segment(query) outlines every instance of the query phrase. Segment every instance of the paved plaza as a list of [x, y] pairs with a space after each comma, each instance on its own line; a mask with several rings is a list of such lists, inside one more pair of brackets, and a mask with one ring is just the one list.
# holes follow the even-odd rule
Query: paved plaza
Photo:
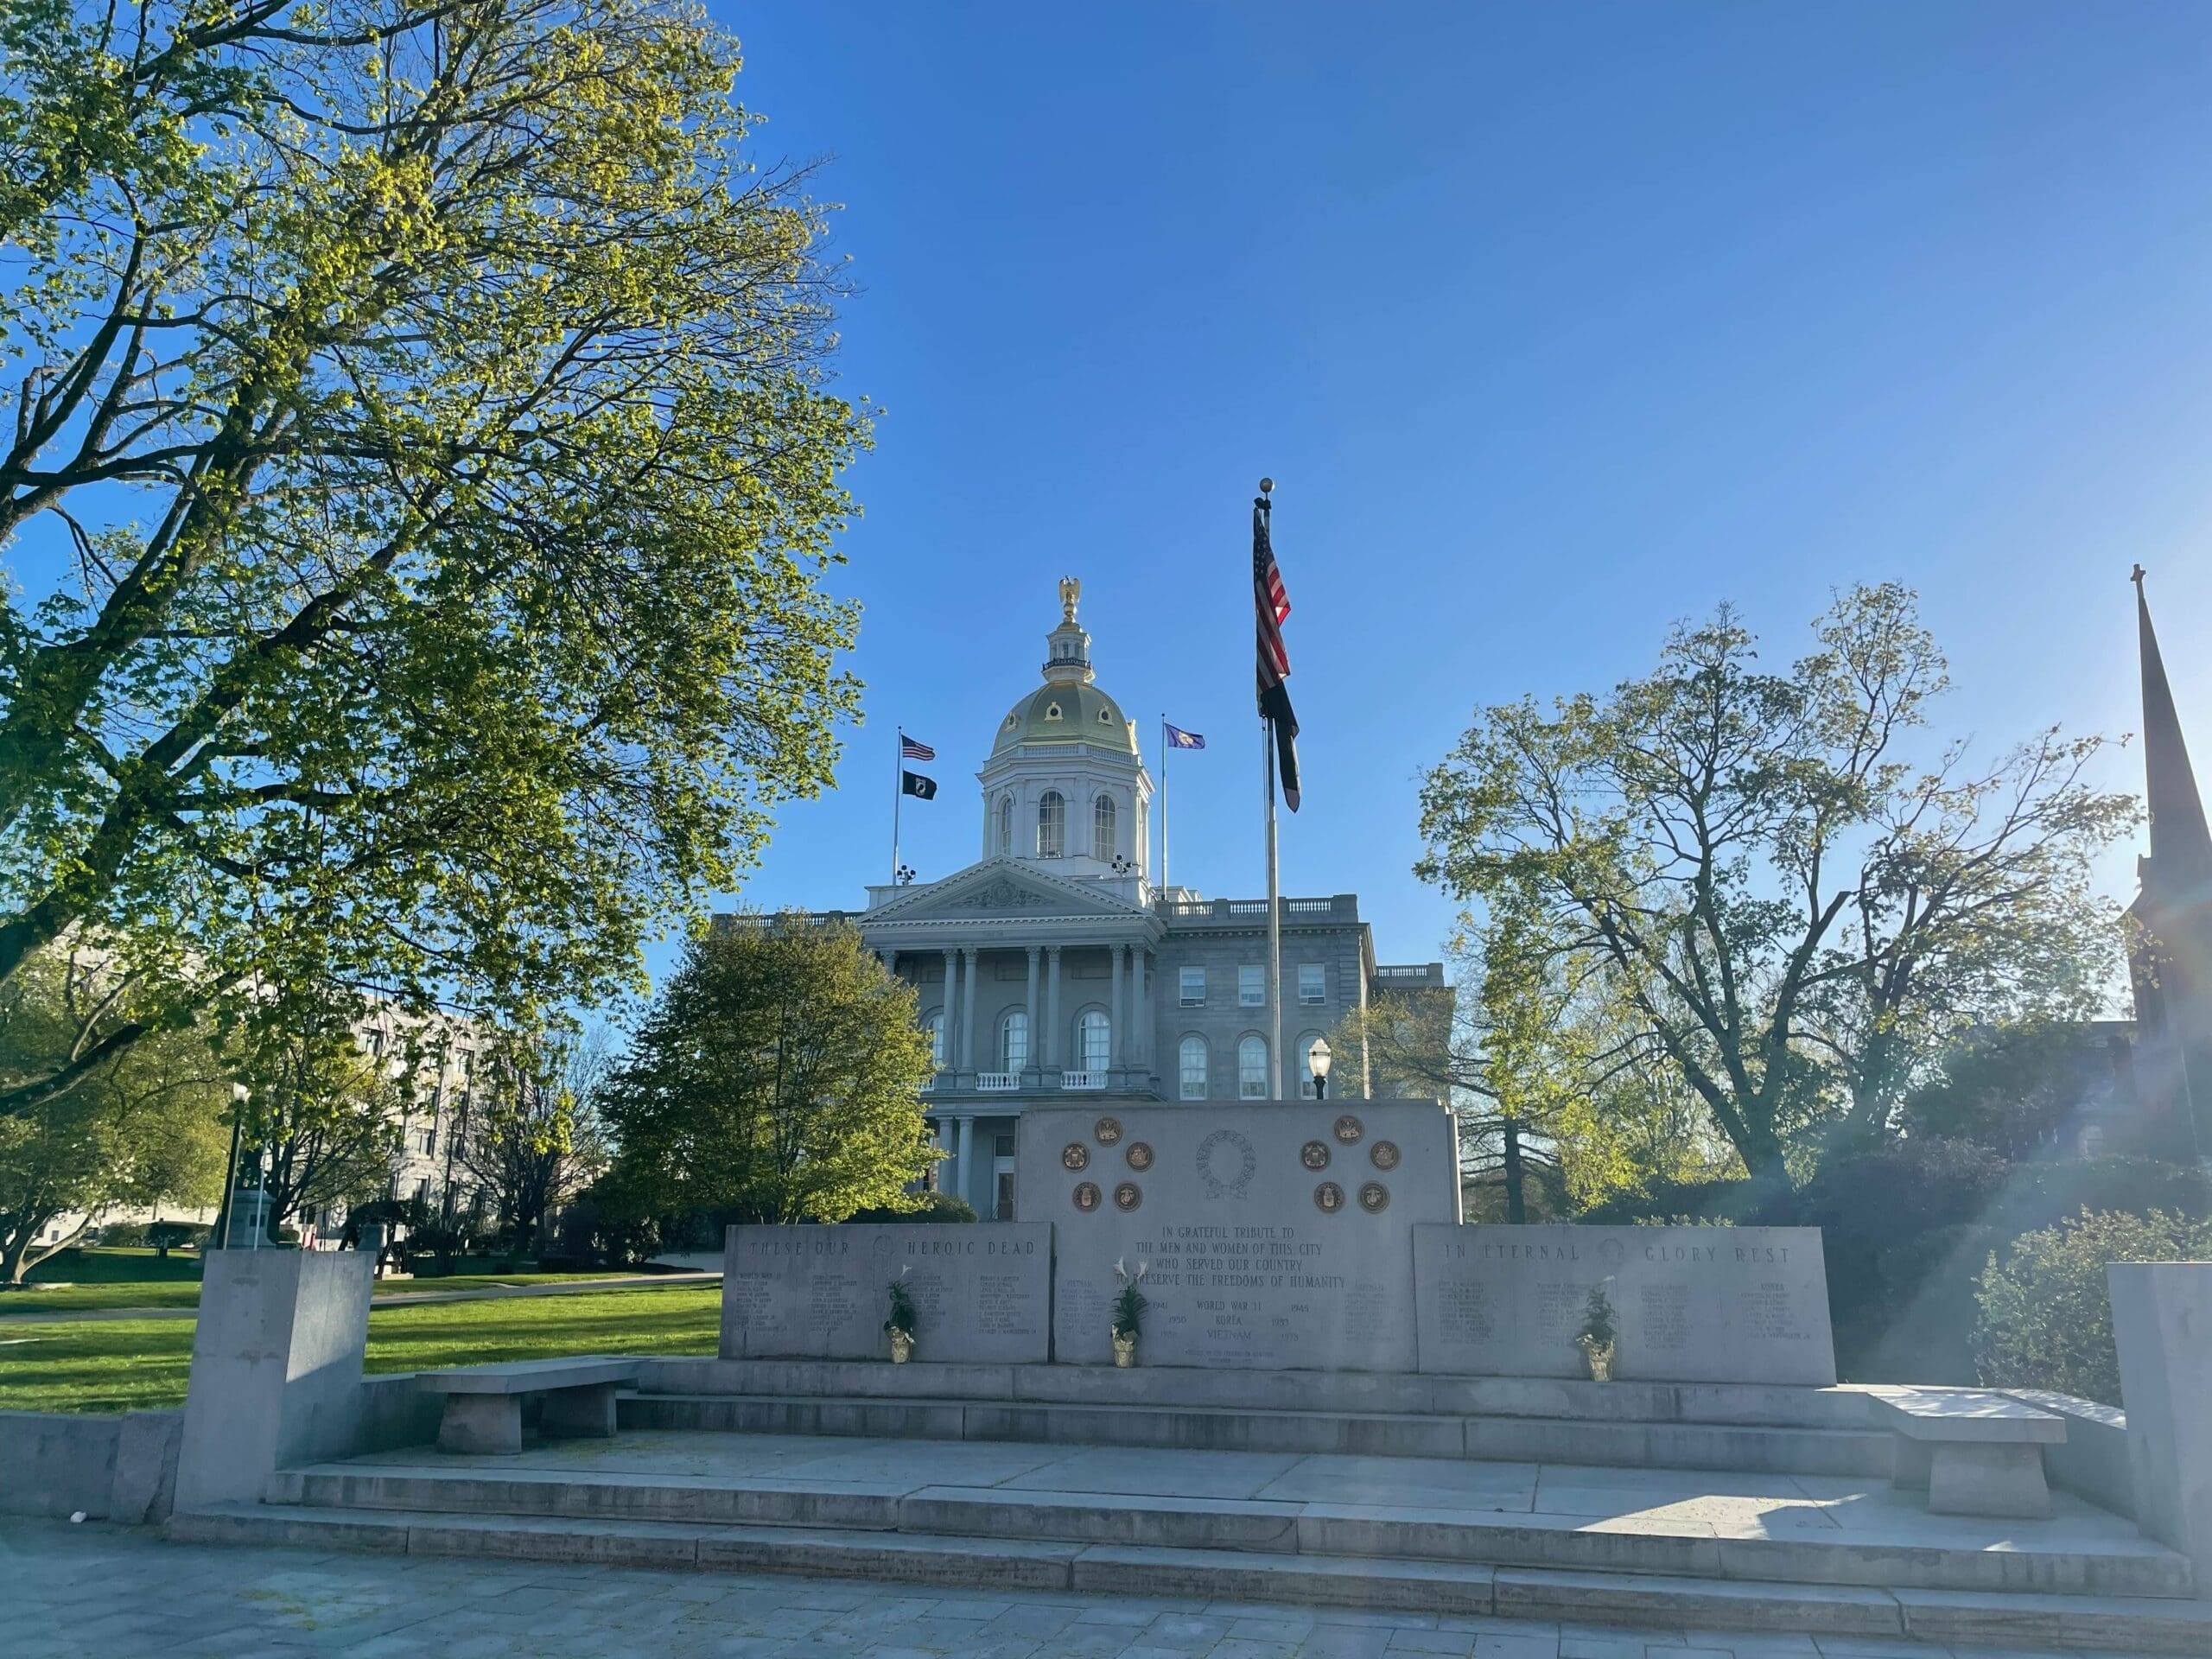
[[196, 1547], [163, 1542], [148, 1530], [19, 1520], [0, 1523], [0, 1649], [13, 1659], [205, 1656], [216, 1659], [913, 1659], [938, 1655], [1015, 1659], [1414, 1659], [1414, 1655], [1509, 1659], [2043, 1659], [2018, 1650], [1719, 1632], [1639, 1630], [1230, 1604], [994, 1592], [988, 1583], [951, 1592], [860, 1582], [483, 1560]]

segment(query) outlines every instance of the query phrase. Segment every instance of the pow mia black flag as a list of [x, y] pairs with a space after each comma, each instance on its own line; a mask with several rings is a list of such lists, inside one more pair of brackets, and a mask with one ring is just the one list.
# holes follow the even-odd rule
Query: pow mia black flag
[[933, 799], [938, 791], [938, 785], [934, 779], [902, 768], [902, 793], [925, 800]]

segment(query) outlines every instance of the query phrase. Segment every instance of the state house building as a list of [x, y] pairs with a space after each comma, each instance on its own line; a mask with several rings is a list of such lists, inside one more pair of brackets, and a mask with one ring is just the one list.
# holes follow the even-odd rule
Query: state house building
[[[1077, 585], [1063, 583], [1064, 618], [1050, 633], [1041, 684], [1019, 699], [1001, 721], [981, 772], [981, 859], [931, 884], [870, 887], [865, 912], [843, 913], [893, 972], [915, 986], [939, 1067], [925, 1098], [931, 1129], [950, 1156], [938, 1166], [938, 1187], [966, 1198], [982, 1218], [1013, 1219], [1015, 1120], [1027, 1109], [1105, 1099], [1203, 1103], [1268, 1097], [1265, 899], [1206, 899], [1186, 887], [1154, 886], [1149, 830], [1153, 790], [1133, 721], [1095, 681], [1088, 634], [1076, 621]], [[1283, 1076], [1307, 1096], [1314, 1092], [1306, 1058], [1313, 1041], [1379, 994], [1443, 988], [1443, 965], [1379, 966], [1355, 894], [1281, 899]], [[1363, 1056], [1337, 1056], [1330, 1095], [1364, 1095]]]

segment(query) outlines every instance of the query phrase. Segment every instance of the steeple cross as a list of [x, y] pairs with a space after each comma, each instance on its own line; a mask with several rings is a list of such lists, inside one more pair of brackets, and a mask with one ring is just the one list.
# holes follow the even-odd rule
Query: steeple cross
[[2133, 565], [2130, 577], [2131, 582], [2138, 587], [2139, 594], [2145, 572], [2145, 568], [2139, 563]]

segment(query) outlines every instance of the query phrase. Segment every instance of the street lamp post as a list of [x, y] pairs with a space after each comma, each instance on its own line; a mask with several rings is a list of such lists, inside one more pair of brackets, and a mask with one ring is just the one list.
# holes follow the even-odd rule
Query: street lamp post
[[232, 1087], [232, 1128], [226, 1170], [225, 1184], [213, 1240], [213, 1248], [229, 1249], [235, 1200], [238, 1156], [249, 1091], [245, 1084], [233, 1083]]
[[1332, 1063], [1332, 1054], [1325, 1038], [1317, 1038], [1308, 1051], [1308, 1065], [1314, 1082], [1316, 1100], [1325, 1099], [1326, 1083]]

